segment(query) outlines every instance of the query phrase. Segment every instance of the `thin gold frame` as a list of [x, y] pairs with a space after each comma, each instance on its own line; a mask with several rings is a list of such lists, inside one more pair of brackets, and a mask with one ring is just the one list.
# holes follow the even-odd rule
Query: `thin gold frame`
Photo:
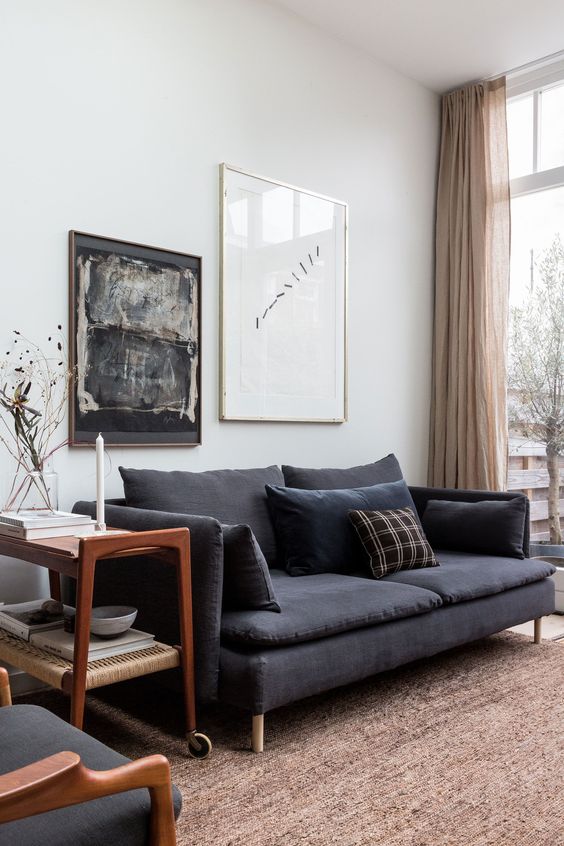
[[[278, 180], [260, 175], [222, 162], [219, 166], [219, 226], [220, 230], [219, 249], [219, 275], [220, 279], [219, 298], [220, 323], [219, 348], [220, 376], [219, 381], [219, 421], [282, 422], [337, 424], [348, 422], [348, 203], [331, 197]], [[226, 219], [227, 206], [226, 201], [226, 171], [231, 171], [337, 204], [344, 208], [344, 340], [343, 418], [314, 418], [250, 416], [227, 416], [226, 412], [225, 359], [226, 355], [224, 339], [225, 333], [224, 287], [226, 283], [225, 260], [225, 240], [227, 232]]]

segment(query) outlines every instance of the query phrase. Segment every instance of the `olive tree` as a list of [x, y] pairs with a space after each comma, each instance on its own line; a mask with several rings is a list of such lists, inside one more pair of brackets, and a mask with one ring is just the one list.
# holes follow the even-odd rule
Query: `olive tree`
[[548, 515], [551, 544], [562, 544], [562, 533], [560, 521], [560, 474], [559, 459], [564, 449], [564, 245], [557, 234], [550, 247], [544, 251], [537, 265], [538, 275], [523, 304], [511, 309], [509, 371], [509, 416], [511, 428], [545, 445], [549, 480]]

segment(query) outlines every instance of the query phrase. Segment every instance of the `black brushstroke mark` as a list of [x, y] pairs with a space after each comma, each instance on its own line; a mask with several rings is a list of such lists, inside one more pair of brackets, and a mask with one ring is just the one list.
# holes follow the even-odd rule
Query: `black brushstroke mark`
[[[283, 291], [275, 295], [275, 299], [265, 310], [262, 317], [263, 321], [268, 313], [285, 293]], [[300, 266], [307, 276], [308, 272], [303, 262], [299, 262]], [[298, 275], [292, 271], [292, 275], [295, 279], [298, 282], [302, 281]], [[313, 266], [314, 264], [311, 253], [307, 253], [310, 261], [310, 265]], [[284, 283], [284, 287], [289, 288], [293, 288], [293, 283]], [[316, 256], [319, 257], [320, 251], [319, 244], [316, 247]], [[259, 319], [257, 316], [256, 321], [256, 327], [259, 328]]]

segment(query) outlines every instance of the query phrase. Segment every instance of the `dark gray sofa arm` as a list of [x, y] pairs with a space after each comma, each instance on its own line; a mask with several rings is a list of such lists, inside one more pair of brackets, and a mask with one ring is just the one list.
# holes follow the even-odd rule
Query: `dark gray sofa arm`
[[[223, 541], [221, 524], [213, 518], [140, 509], [106, 503], [105, 517], [108, 526], [136, 531], [184, 527], [190, 529], [195, 659], [196, 693], [201, 704], [217, 699], [218, 686], [221, 613], [223, 582]], [[173, 644], [179, 641], [176, 577], [175, 568], [164, 566], [147, 555], [99, 562], [96, 569], [94, 601], [96, 605], [123, 604], [133, 605], [139, 609], [135, 627], [153, 633], [157, 639]], [[78, 501], [73, 508], [74, 512], [95, 516], [96, 507], [94, 502]]]
[[507, 501], [517, 498], [522, 498], [526, 500], [526, 510], [523, 540], [523, 549], [526, 559], [530, 553], [530, 505], [528, 497], [518, 492], [498, 492], [473, 490], [420, 487], [414, 486], [409, 489], [420, 517], [422, 517], [428, 501], [432, 499], [439, 500], [470, 502], [475, 502], [487, 500]]

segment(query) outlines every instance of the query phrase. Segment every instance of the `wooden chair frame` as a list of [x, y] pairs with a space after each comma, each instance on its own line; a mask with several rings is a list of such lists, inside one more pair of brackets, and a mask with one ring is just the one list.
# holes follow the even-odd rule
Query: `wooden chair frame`
[[[84, 766], [76, 753], [64, 751], [12, 772], [0, 776], [0, 824], [39, 814], [48, 811], [139, 788], [149, 788], [151, 807], [149, 845], [154, 846], [175, 846], [176, 840], [170, 767], [167, 759], [161, 755], [149, 756], [106, 771], [93, 771]], [[0, 667], [0, 706], [7, 706], [11, 704], [8, 672]]]

